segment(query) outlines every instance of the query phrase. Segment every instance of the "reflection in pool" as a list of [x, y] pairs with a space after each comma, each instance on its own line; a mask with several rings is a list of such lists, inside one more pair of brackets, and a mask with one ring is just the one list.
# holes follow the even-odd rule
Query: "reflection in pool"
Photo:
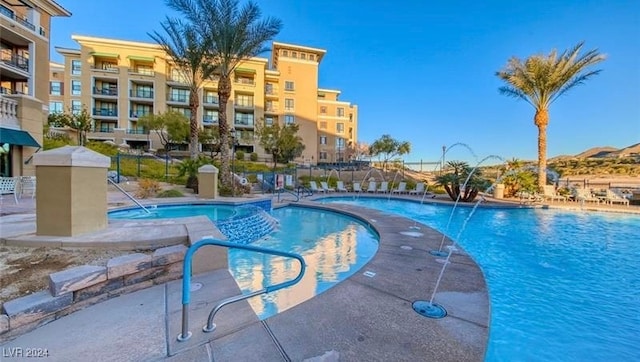
[[[265, 319], [305, 301], [325, 291], [356, 272], [374, 256], [378, 247], [378, 237], [372, 230], [356, 219], [336, 213], [308, 208], [287, 207], [274, 210], [271, 214], [280, 221], [280, 229], [268, 236], [253, 243], [253, 245], [298, 253], [304, 257], [307, 267], [306, 273], [301, 281], [292, 287], [249, 299], [250, 303], [260, 318]], [[234, 249], [229, 251], [229, 263], [231, 272], [245, 294], [271, 285], [295, 278], [299, 270], [297, 261], [279, 257], [275, 257]]]

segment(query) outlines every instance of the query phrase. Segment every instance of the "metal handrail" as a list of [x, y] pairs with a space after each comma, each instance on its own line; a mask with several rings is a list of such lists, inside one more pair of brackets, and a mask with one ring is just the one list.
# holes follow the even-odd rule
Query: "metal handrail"
[[189, 329], [189, 323], [188, 319], [189, 315], [190, 294], [191, 274], [192, 258], [196, 251], [200, 248], [207, 245], [212, 245], [240, 249], [273, 255], [297, 259], [300, 264], [301, 268], [297, 277], [291, 280], [266, 287], [260, 290], [249, 293], [228, 298], [220, 302], [210, 313], [206, 324], [203, 328], [203, 332], [211, 332], [215, 330], [215, 325], [213, 321], [214, 316], [220, 309], [226, 305], [255, 296], [271, 292], [294, 285], [302, 279], [306, 268], [303, 257], [298, 254], [286, 252], [244, 244], [240, 244], [208, 238], [200, 240], [189, 247], [184, 257], [183, 270], [182, 295], [182, 329], [176, 340], [180, 342], [188, 340], [192, 335]]
[[109, 178], [107, 178], [108, 183], [109, 182], [136, 204], [141, 208], [148, 213], [151, 213], [151, 211], [150, 211], [140, 203], [131, 195], [122, 188], [115, 182]]
[[283, 193], [287, 193], [291, 194], [296, 197], [296, 200], [293, 202], [299, 202], [300, 198], [299, 194], [292, 191], [288, 190], [284, 188], [281, 188], [276, 190], [278, 196], [277, 198], [277, 202], [280, 202], [280, 195]]

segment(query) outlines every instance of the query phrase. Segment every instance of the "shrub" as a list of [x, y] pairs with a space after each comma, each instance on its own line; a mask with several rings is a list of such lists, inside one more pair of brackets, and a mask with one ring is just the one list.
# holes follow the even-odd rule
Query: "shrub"
[[256, 152], [252, 152], [250, 155], [250, 160], [253, 162], [257, 162], [258, 160], [258, 154]]
[[159, 190], [160, 192], [160, 187], [159, 183], [155, 180], [147, 179], [140, 179], [138, 182], [138, 190], [135, 197], [142, 198], [146, 198], [154, 196]]
[[158, 193], [156, 197], [161, 198], [162, 198], [183, 197], [184, 195], [182, 192], [176, 189], [168, 189], [170, 190], [165, 190], [159, 193]]
[[241, 161], [245, 159], [245, 155], [244, 151], [237, 151], [236, 150], [235, 155], [236, 160], [240, 160]]

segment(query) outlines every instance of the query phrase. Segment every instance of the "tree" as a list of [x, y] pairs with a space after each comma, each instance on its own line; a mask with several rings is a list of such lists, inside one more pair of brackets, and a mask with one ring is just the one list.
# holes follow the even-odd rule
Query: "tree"
[[[173, 9], [181, 13], [198, 33], [201, 39], [206, 39], [207, 50], [216, 66], [216, 72], [219, 76], [218, 84], [220, 145], [229, 144], [230, 130], [227, 119], [227, 103], [231, 94], [231, 77], [235, 68], [238, 64], [267, 50], [263, 44], [274, 38], [280, 31], [282, 24], [279, 19], [269, 17], [261, 20], [261, 12], [259, 7], [251, 1], [246, 2], [240, 9], [238, 0], [167, 0], [167, 4]], [[232, 182], [229, 164], [229, 148], [221, 147], [221, 180], [224, 185], [230, 187]]]
[[60, 127], [68, 127], [76, 131], [78, 138], [78, 144], [83, 147], [86, 143], [87, 139], [86, 133], [92, 130], [93, 126], [93, 120], [85, 107], [83, 107], [81, 111], [75, 114], [71, 109], [68, 113], [53, 113], [48, 115], [48, 122], [49, 126]]
[[167, 145], [174, 143], [181, 143], [190, 138], [190, 120], [186, 118], [186, 116], [179, 112], [171, 111], [159, 114], [148, 114], [139, 118], [138, 123], [141, 126], [148, 132], [154, 131], [159, 137], [164, 150], [169, 151]]
[[369, 149], [369, 145], [366, 143], [360, 142], [358, 142], [354, 144], [350, 144], [348, 148], [349, 156], [352, 160], [359, 161], [363, 160], [363, 158], [367, 157], [370, 153]]
[[272, 155], [275, 170], [277, 162], [288, 163], [297, 157], [301, 156], [305, 148], [301, 137], [297, 135], [299, 128], [298, 124], [285, 124], [281, 126], [277, 125], [261, 126], [259, 125], [256, 130], [260, 146], [264, 148], [266, 152]]
[[384, 171], [389, 160], [390, 160], [394, 157], [409, 153], [411, 150], [411, 144], [406, 141], [399, 141], [393, 138], [390, 135], [386, 134], [380, 137], [381, 138], [374, 141], [369, 147], [369, 152], [372, 157], [378, 157], [382, 159], [383, 163], [383, 169]]
[[505, 185], [504, 196], [509, 197], [513, 197], [519, 192], [525, 191], [528, 192], [534, 192], [536, 188], [536, 177], [534, 172], [529, 167], [525, 167], [525, 162], [516, 158], [507, 161], [505, 165], [500, 168], [501, 175], [498, 181]]
[[449, 196], [453, 201], [458, 200], [464, 202], [472, 202], [481, 190], [487, 189], [491, 185], [489, 181], [481, 177], [481, 170], [478, 168], [472, 169], [466, 162], [456, 161], [449, 161], [447, 164], [449, 172], [436, 177], [437, 184], [443, 186]]
[[534, 124], [538, 127], [538, 187], [541, 191], [546, 182], [546, 164], [547, 138], [546, 131], [549, 120], [549, 106], [559, 97], [574, 87], [583, 83], [593, 76], [598, 74], [602, 70], [594, 70], [588, 71], [587, 68], [604, 60], [605, 56], [601, 54], [596, 50], [591, 50], [579, 57], [579, 54], [583, 46], [583, 42], [559, 55], [555, 49], [548, 55], [533, 55], [523, 61], [513, 56], [504, 68], [495, 74], [508, 85], [499, 88], [499, 93], [524, 100], [535, 108]]
[[217, 154], [220, 153], [220, 141], [219, 126], [211, 126], [213, 127], [208, 127], [200, 130], [199, 135], [199, 142], [204, 145], [210, 145], [210, 156], [213, 160]]
[[[170, 58], [176, 69], [189, 87], [189, 106], [190, 110], [189, 125], [189, 146], [190, 158], [194, 160], [198, 158], [199, 149], [198, 140], [198, 133], [199, 129], [197, 112], [199, 105], [198, 93], [203, 82], [208, 79], [212, 79], [215, 69], [211, 61], [212, 55], [209, 40], [195, 25], [183, 22], [179, 19], [167, 17], [161, 24], [166, 35], [155, 32], [148, 35], [160, 45]], [[186, 2], [177, 0], [167, 0], [168, 4], [172, 7], [177, 3]]]

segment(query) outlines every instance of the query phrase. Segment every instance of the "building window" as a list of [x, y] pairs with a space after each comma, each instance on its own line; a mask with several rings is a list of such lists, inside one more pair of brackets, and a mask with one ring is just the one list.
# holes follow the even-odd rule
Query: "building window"
[[306, 53], [301, 53], [300, 56], [301, 59], [306, 60]]
[[327, 152], [319, 152], [319, 159], [322, 160], [327, 160]]
[[266, 116], [265, 119], [265, 126], [273, 126], [275, 122], [273, 116]]
[[72, 86], [71, 93], [73, 95], [81, 95], [81, 82], [77, 80], [72, 80], [71, 85]]
[[285, 81], [285, 91], [294, 91], [294, 82], [292, 81]]
[[169, 101], [180, 102], [188, 102], [189, 94], [189, 90], [185, 89], [171, 88], [170, 91], [169, 97]]
[[71, 109], [72, 113], [76, 115], [81, 113], [82, 109], [82, 105], [81, 101], [77, 100], [72, 100], [72, 105]]
[[327, 123], [326, 121], [323, 121], [319, 122], [319, 129], [327, 129]]
[[284, 117], [285, 125], [290, 125], [295, 123], [295, 117], [292, 115], [285, 115]]
[[49, 113], [51, 114], [62, 113], [64, 112], [63, 108], [63, 104], [62, 102], [52, 101], [49, 105]]
[[344, 117], [344, 108], [339, 107], [338, 109], [337, 107], [337, 116], [340, 117]]
[[353, 122], [353, 115], [351, 112], [349, 115], [349, 121], [352, 122]]
[[237, 106], [248, 107], [253, 107], [254, 103], [253, 102], [254, 100], [252, 95], [237, 94], [236, 97], [236, 104]]
[[62, 95], [62, 83], [60, 82], [50, 82], [50, 95], [54, 95], [58, 96]]
[[170, 107], [167, 109], [171, 112], [175, 112], [183, 114], [186, 118], [190, 119], [191, 113], [190, 109], [189, 108], [177, 107]]
[[272, 83], [267, 83], [265, 86], [265, 93], [268, 94], [275, 94], [274, 89], [274, 87]]
[[340, 134], [344, 133], [344, 124], [342, 123], [337, 123], [336, 126], [336, 131], [339, 135]]
[[253, 126], [254, 124], [254, 117], [253, 113], [245, 113], [237, 112], [235, 115], [235, 125], [248, 126]]
[[327, 112], [327, 107], [325, 106], [321, 106], [320, 109], [320, 114], [326, 114]]
[[288, 51], [286, 50], [282, 50], [282, 55], [286, 57], [288, 57]]
[[286, 99], [285, 100], [285, 111], [293, 111], [294, 109], [294, 99], [288, 99], [290, 98]]
[[297, 53], [296, 51], [292, 51], [291, 53], [291, 57], [293, 58], [297, 58]]
[[327, 137], [325, 136], [320, 136], [320, 144], [322, 145], [326, 145], [327, 143]]
[[71, 63], [71, 69], [72, 67], [71, 74], [74, 75], [81, 75], [81, 61], [79, 60], [72, 60]]
[[204, 110], [203, 120], [203, 124], [206, 125], [218, 124], [218, 111], [214, 110]]
[[309, 56], [309, 60], [315, 60], [315, 55], [314, 54], [310, 54]]
[[345, 139], [341, 138], [336, 138], [336, 148], [339, 149], [344, 149], [345, 145]]

